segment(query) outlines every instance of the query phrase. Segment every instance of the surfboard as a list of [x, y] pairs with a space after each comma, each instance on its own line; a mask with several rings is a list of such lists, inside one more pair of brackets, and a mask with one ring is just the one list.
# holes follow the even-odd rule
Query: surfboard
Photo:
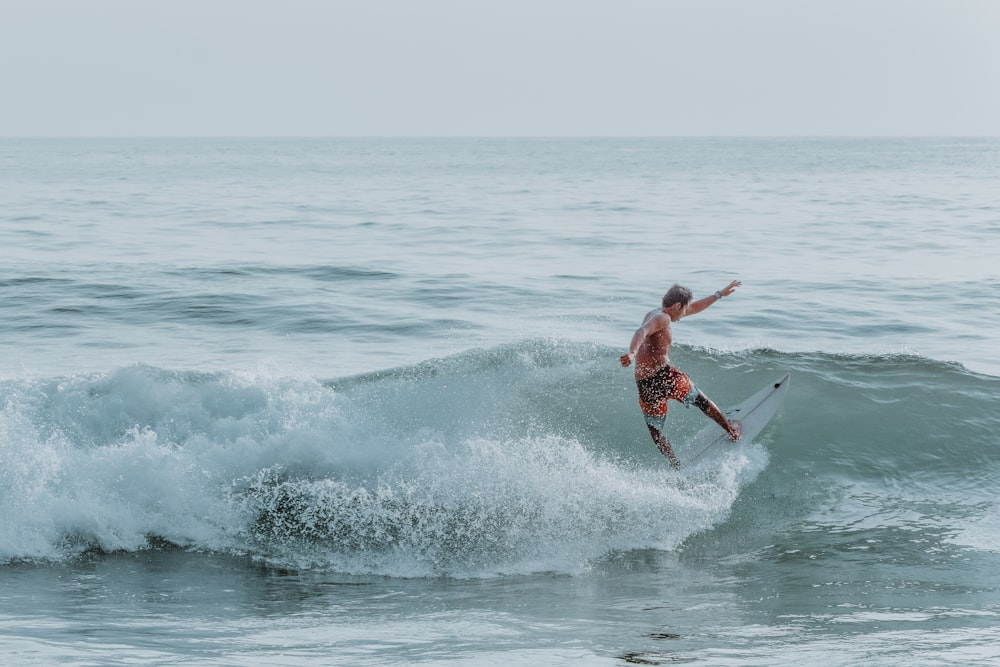
[[[783, 399], [789, 384], [790, 374], [785, 374], [780, 380], [768, 385], [724, 413], [728, 419], [738, 419], [742, 424], [742, 433], [738, 443], [745, 444], [751, 442], [764, 428], [775, 414]], [[685, 450], [695, 452], [688, 460], [688, 464], [693, 463], [714, 446], [724, 443], [733, 444], [728, 435], [718, 425], [713, 422], [695, 435], [693, 439], [685, 446]]]

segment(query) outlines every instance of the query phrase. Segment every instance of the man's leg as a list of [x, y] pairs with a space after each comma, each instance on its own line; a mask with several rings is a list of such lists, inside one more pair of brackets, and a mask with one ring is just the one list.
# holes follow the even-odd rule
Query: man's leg
[[714, 421], [727, 432], [733, 441], [739, 440], [741, 433], [742, 426], [738, 420], [727, 420], [725, 416], [717, 406], [700, 391], [693, 403], [696, 407], [702, 410], [703, 413]]
[[679, 469], [680, 465], [667, 438], [662, 433], [663, 424], [665, 423], [665, 415], [644, 415], [647, 427], [654, 442], [658, 448], [668, 459], [671, 465], [675, 469]]

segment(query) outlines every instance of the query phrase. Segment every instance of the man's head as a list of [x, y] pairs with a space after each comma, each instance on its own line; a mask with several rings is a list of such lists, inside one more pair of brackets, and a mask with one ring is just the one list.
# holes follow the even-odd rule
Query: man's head
[[693, 297], [692, 291], [688, 288], [675, 284], [667, 291], [662, 300], [662, 305], [665, 310], [677, 303], [685, 306], [689, 304]]
[[686, 309], [693, 297], [691, 289], [675, 284], [667, 291], [662, 300], [662, 309], [669, 314], [671, 319], [675, 321], [684, 315]]

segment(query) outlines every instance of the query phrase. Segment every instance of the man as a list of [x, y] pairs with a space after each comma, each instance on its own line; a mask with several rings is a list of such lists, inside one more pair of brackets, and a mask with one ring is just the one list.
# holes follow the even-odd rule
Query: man
[[740, 438], [741, 425], [737, 420], [728, 421], [719, 408], [696, 387], [687, 375], [670, 365], [669, 352], [672, 342], [671, 324], [686, 316], [701, 312], [722, 298], [731, 294], [742, 283], [735, 279], [728, 286], [703, 299], [692, 301], [692, 290], [676, 284], [663, 296], [661, 308], [649, 312], [632, 338], [628, 353], [620, 357], [621, 366], [626, 367], [635, 362], [635, 378], [638, 389], [639, 401], [649, 432], [660, 451], [667, 457], [674, 468], [679, 468], [679, 463], [663, 431], [668, 408], [668, 400], [673, 399], [688, 406], [693, 404], [722, 427], [734, 442]]

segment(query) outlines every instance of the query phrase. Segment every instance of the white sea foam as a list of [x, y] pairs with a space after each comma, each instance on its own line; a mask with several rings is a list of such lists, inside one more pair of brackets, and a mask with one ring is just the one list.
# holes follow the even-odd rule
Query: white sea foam
[[[450, 405], [469, 399], [462, 384], [424, 399], [418, 398], [441, 381], [440, 375], [416, 380], [407, 373], [337, 391], [310, 380], [243, 375], [175, 373], [149, 367], [130, 367], [111, 374], [7, 383], [8, 396], [0, 423], [4, 462], [0, 506], [9, 518], [0, 534], [0, 555], [5, 559], [60, 558], [95, 548], [105, 551], [144, 549], [152, 538], [187, 547], [244, 553], [278, 565], [412, 576], [443, 574], [460, 576], [539, 571], [578, 571], [611, 552], [641, 548], [673, 549], [687, 537], [722, 521], [741, 488], [764, 464], [730, 456], [717, 468], [679, 477], [663, 465], [638, 464], [615, 442], [583, 442], [557, 433], [559, 422], [522, 424], [517, 414], [498, 427], [500, 414], [466, 412], [471, 431], [497, 429], [488, 436], [453, 428]], [[392, 429], [373, 391], [396, 403], [404, 389], [422, 409], [423, 426], [409, 433]], [[503, 372], [552, 377], [553, 371], [516, 355]], [[478, 354], [454, 365], [456, 377], [476, 371]], [[585, 374], [587, 369], [564, 364], [557, 377]]]

